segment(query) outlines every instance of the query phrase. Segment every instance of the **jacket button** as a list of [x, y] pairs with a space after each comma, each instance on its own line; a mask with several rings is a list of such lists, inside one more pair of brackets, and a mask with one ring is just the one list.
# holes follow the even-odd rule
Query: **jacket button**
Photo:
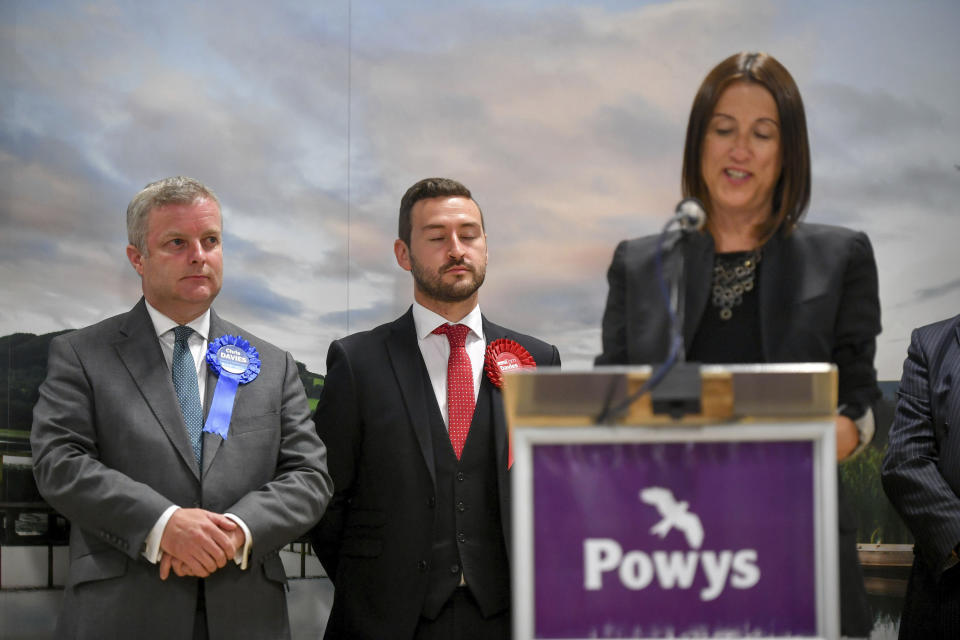
[[458, 574], [460, 571], [460, 566], [455, 564], [450, 566], [450, 573], [453, 574]]
[[463, 482], [465, 477], [463, 472], [458, 472], [456, 475], [456, 480]]
[[457, 541], [460, 543], [465, 543], [466, 541], [466, 537], [464, 533], [461, 532], [457, 534]]
[[458, 501], [457, 505], [456, 506], [457, 511], [461, 512], [465, 512], [466, 511], [466, 507], [463, 501]]
[[427, 561], [423, 560], [419, 560], [417, 564], [418, 569], [421, 571], [425, 571], [427, 567]]
[[434, 508], [436, 503], [436, 501], [435, 497], [431, 496], [427, 501], [427, 506], [430, 508]]

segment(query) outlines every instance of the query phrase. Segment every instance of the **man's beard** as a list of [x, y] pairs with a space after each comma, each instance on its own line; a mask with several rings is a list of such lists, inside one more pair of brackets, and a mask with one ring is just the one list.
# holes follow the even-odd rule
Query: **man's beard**
[[[411, 270], [417, 289], [433, 300], [446, 303], [454, 303], [463, 301], [471, 297], [483, 283], [485, 276], [485, 264], [477, 266], [466, 263], [463, 259], [450, 261], [442, 266], [436, 273], [431, 273], [416, 261], [411, 252], [410, 256]], [[456, 266], [463, 266], [469, 269], [472, 278], [459, 280], [452, 283], [444, 282], [442, 276], [449, 269]]]

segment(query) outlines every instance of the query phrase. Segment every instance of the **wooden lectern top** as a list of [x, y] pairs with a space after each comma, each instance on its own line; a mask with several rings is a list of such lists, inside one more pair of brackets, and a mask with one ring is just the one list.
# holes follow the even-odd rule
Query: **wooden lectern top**
[[[646, 393], [632, 403], [623, 416], [613, 423], [619, 425], [661, 425], [749, 422], [757, 419], [795, 421], [834, 415], [837, 405], [837, 369], [835, 365], [823, 363], [802, 363], [798, 364], [705, 365], [700, 367], [701, 389], [701, 412], [678, 419], [654, 413], [650, 393]], [[510, 426], [583, 426], [595, 424], [605, 405], [615, 406], [622, 403], [648, 380], [654, 370], [649, 366], [630, 367], [599, 367], [589, 370], [538, 369], [513, 371], [505, 374], [503, 390], [506, 411]]]

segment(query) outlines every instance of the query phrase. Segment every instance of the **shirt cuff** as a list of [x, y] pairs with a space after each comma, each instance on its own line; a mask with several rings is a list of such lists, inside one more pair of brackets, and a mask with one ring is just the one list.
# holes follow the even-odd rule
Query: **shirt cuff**
[[239, 525], [244, 534], [244, 545], [242, 550], [238, 550], [234, 557], [235, 563], [243, 570], [247, 569], [248, 565], [249, 555], [252, 545], [252, 535], [249, 529], [242, 519], [235, 515], [230, 513], [225, 513], [224, 516], [230, 519]]
[[160, 546], [164, 529], [174, 512], [181, 507], [176, 505], [172, 505], [164, 511], [148, 534], [144, 542], [144, 549], [141, 554], [151, 563], [156, 564], [162, 556], [162, 552]]

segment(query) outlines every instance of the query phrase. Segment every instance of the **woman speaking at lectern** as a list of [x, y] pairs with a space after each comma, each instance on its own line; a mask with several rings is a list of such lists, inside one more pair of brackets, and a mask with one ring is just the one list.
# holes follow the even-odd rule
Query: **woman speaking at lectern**
[[[690, 233], [676, 248], [682, 252], [685, 275], [683, 339], [688, 361], [706, 363], [833, 362], [839, 369], [839, 406], [836, 420], [838, 459], [843, 460], [867, 444], [874, 433], [871, 405], [880, 396], [873, 362], [880, 325], [877, 272], [871, 244], [865, 234], [839, 227], [800, 222], [809, 202], [811, 188], [810, 155], [803, 103], [792, 76], [774, 57], [761, 53], [740, 53], [723, 60], [706, 77], [695, 96], [687, 128], [682, 174], [683, 196], [700, 199], [707, 214], [703, 231]], [[596, 364], [651, 364], [665, 361], [670, 347], [669, 317], [659, 289], [655, 260], [657, 236], [621, 241], [608, 271], [609, 291], [602, 323], [602, 352]], [[853, 512], [845, 503], [840, 487], [840, 566], [841, 626], [844, 636], [868, 636], [872, 625], [855, 548], [856, 523]]]

